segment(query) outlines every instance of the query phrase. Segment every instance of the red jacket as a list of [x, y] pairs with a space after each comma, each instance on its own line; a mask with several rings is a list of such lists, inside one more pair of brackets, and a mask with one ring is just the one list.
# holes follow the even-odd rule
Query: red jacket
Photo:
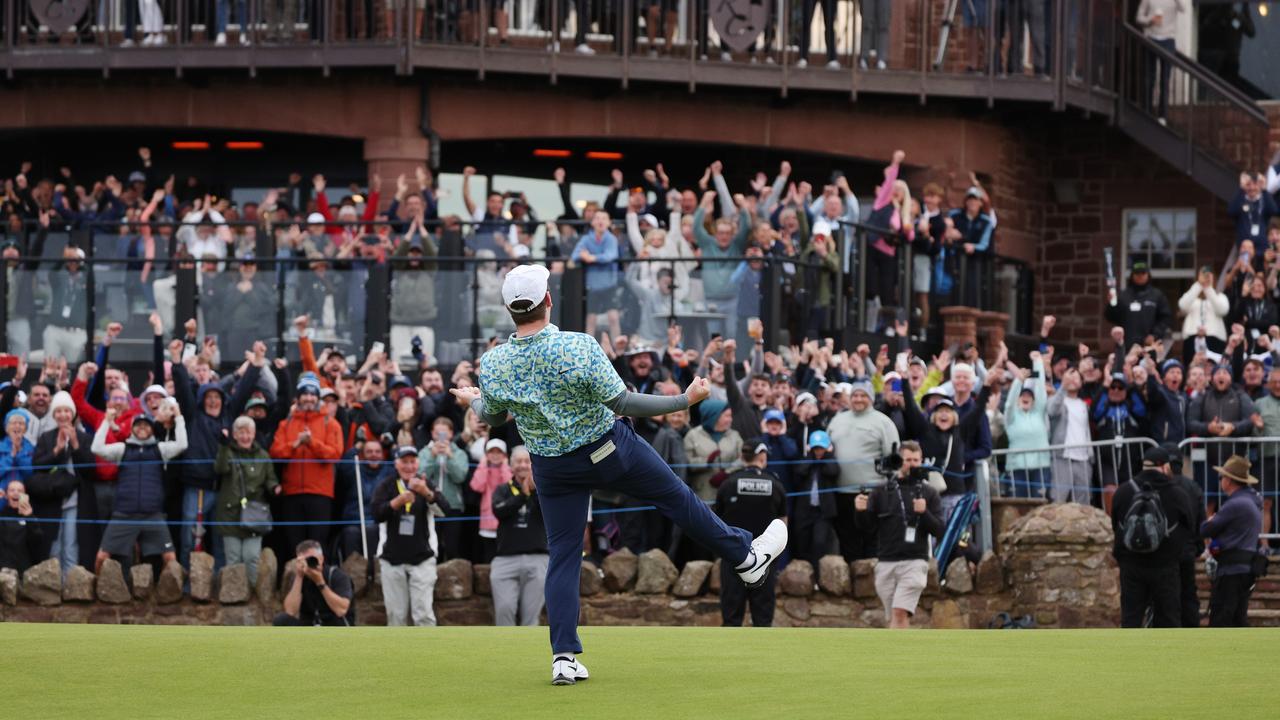
[[[319, 411], [302, 412], [297, 410], [279, 424], [270, 451], [271, 456], [276, 459], [301, 461], [286, 464], [283, 471], [282, 493], [286, 495], [313, 494], [334, 498], [334, 461], [340, 459], [343, 451], [342, 432], [338, 422]], [[312, 438], [309, 444], [303, 444], [293, 447], [295, 442], [304, 429], [310, 429]]]
[[[94, 407], [86, 400], [87, 382], [77, 379], [70, 388], [70, 394], [76, 407], [77, 415], [90, 433], [94, 433], [106, 417], [104, 412]], [[107, 443], [125, 442], [131, 434], [132, 419], [140, 412], [137, 404], [131, 403], [131, 406], [115, 419], [113, 428], [109, 429], [107, 435]], [[117, 464], [96, 458], [98, 481], [115, 482], [118, 474]]]

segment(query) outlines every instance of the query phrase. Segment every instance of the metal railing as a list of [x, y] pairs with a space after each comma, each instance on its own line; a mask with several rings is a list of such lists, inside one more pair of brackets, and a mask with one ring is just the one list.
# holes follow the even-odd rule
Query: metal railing
[[[1078, 483], [1073, 484], [1066, 461], [1084, 462], [1088, 465], [1087, 481], [1083, 487], [1087, 494], [1106, 486], [1117, 486], [1126, 482], [1142, 469], [1142, 455], [1145, 449], [1159, 445], [1152, 438], [1138, 437], [1098, 441], [1072, 445], [1052, 445], [1034, 448], [1007, 448], [993, 450], [991, 460], [995, 470], [992, 488], [995, 497], [1004, 498], [1063, 500], [1065, 494], [1081, 487]], [[1079, 502], [1083, 499], [1072, 496], [1071, 500]]]
[[1143, 36], [1139, 29], [1125, 23], [1120, 29], [1120, 91], [1119, 124], [1174, 166], [1199, 179], [1223, 199], [1230, 199], [1237, 187], [1239, 170], [1255, 167], [1267, 158], [1269, 125], [1265, 112], [1238, 89], [1192, 60]]
[[1280, 539], [1280, 527], [1274, 514], [1276, 509], [1275, 499], [1280, 493], [1280, 437], [1267, 436], [1263, 437], [1189, 438], [1178, 445], [1190, 462], [1189, 471], [1184, 473], [1200, 484], [1206, 508], [1210, 513], [1220, 506], [1224, 498], [1218, 486], [1218, 474], [1213, 468], [1223, 465], [1231, 455], [1240, 455], [1249, 459], [1252, 465], [1251, 474], [1260, 481], [1256, 489], [1264, 499], [1263, 524], [1263, 537], [1272, 540]]
[[[155, 0], [90, 0], [81, 18], [61, 26], [26, 0], [3, 0], [1, 59], [8, 73], [71, 69], [101, 70], [152, 68], [181, 72], [187, 67], [280, 67], [383, 66], [408, 75], [417, 67], [475, 71], [481, 79], [489, 72], [615, 79], [625, 88], [633, 81], [777, 88], [785, 96], [791, 88], [856, 94], [863, 91], [924, 97], [935, 95], [970, 98], [1036, 100], [1110, 115], [1114, 99], [1111, 66], [1097, 61], [1115, 56], [1111, 0], [1085, 5], [1064, 0], [1035, 4], [1035, 14], [1006, 17], [1003, 3], [985, 3], [985, 17], [968, 18], [962, 9], [947, 19], [945, 0], [780, 0], [734, 5], [716, 0], [677, 0], [659, 4], [630, 0], [425, 0], [424, 5], [364, 0], [200, 0], [166, 3]], [[730, 20], [735, 8], [747, 14]]]

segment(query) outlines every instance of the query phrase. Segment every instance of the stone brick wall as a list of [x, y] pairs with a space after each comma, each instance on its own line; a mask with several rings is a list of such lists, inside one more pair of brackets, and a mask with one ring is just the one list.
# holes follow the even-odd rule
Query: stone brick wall
[[[966, 561], [952, 562], [941, 581], [931, 560], [928, 586], [912, 622], [913, 626], [953, 629], [984, 628], [997, 613], [1028, 614], [1045, 627], [1111, 627], [1118, 621], [1118, 577], [1110, 559], [1111, 527], [1102, 511], [1075, 505], [1040, 506], [1021, 516], [1017, 508], [1000, 515], [1001, 555], [987, 554], [973, 571]], [[175, 562], [165, 567], [156, 581], [149, 566], [134, 567], [127, 582], [118, 564], [110, 560], [98, 577], [77, 566], [63, 580], [56, 558], [30, 569], [20, 577], [14, 570], [0, 570], [0, 621], [185, 625], [267, 625], [278, 611], [280, 588], [292, 585], [292, 573], [287, 571], [280, 586], [275, 585], [276, 559], [269, 549], [262, 552], [258, 577], [251, 584], [243, 565], [230, 565], [214, 575], [212, 557], [195, 552], [189, 579]], [[625, 550], [608, 557], [601, 568], [584, 562], [580, 576], [581, 620], [586, 625], [640, 625], [719, 626], [719, 564], [694, 560], [678, 571], [662, 551], [652, 550], [638, 557]], [[848, 563], [838, 556], [826, 556], [815, 569], [806, 561], [791, 561], [777, 578], [778, 605], [773, 625], [780, 627], [885, 627], [885, 617], [874, 586], [875, 559]], [[439, 565], [434, 607], [441, 625], [491, 625], [494, 620], [488, 566], [456, 560]], [[355, 583], [358, 625], [382, 625], [387, 621], [376, 573], [370, 584], [367, 561], [355, 553], [342, 564]], [[190, 592], [183, 594], [183, 580], [190, 580]]]

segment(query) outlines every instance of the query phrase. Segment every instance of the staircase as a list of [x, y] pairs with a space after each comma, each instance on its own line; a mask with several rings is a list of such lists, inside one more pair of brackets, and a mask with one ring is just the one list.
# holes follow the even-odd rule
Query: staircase
[[[1251, 596], [1249, 614], [1249, 624], [1253, 627], [1280, 627], [1280, 578], [1273, 574], [1258, 580]], [[1197, 565], [1197, 585], [1203, 616], [1202, 625], [1207, 626], [1211, 584], [1204, 570], [1204, 563], [1200, 561]]]
[[[1119, 46], [1120, 54], [1116, 116], [1117, 126], [1132, 138], [1224, 200], [1229, 201], [1238, 189], [1241, 170], [1262, 168], [1269, 158], [1268, 145], [1269, 126], [1267, 116], [1254, 100], [1189, 58], [1167, 50], [1146, 39], [1139, 30], [1125, 23], [1120, 29]], [[1170, 69], [1169, 98], [1163, 122], [1150, 91], [1149, 72], [1166, 62]]]

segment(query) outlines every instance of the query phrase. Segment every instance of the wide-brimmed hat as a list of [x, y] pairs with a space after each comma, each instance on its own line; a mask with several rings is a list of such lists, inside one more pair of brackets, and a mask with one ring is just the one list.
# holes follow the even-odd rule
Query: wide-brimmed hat
[[1249, 485], [1254, 485], [1258, 483], [1258, 479], [1250, 475], [1251, 465], [1250, 461], [1246, 458], [1238, 455], [1233, 455], [1221, 466], [1215, 466], [1213, 469], [1221, 475], [1235, 481]]

